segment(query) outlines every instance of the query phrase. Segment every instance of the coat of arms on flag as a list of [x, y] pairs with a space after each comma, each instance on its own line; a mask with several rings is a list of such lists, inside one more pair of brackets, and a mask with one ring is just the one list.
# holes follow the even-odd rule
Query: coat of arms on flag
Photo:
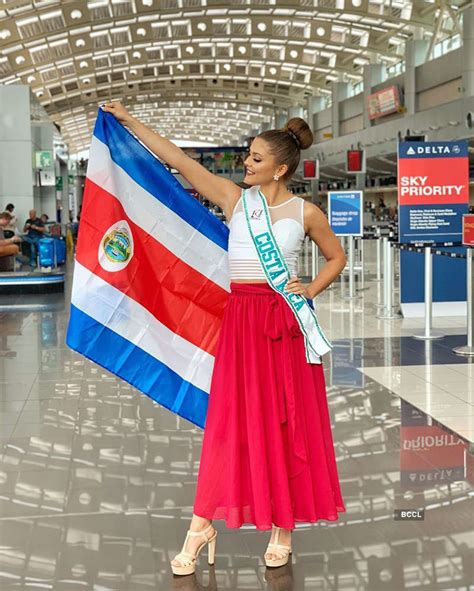
[[125, 380], [160, 404], [197, 425], [204, 428], [217, 339], [230, 285], [227, 258], [228, 228], [187, 192], [174, 177], [114, 116], [99, 110], [91, 144], [75, 263], [67, 344], [73, 349]]

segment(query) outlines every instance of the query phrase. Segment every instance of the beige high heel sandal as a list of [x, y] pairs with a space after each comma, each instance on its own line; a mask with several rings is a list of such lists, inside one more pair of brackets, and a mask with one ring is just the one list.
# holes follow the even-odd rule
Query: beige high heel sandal
[[[201, 531], [195, 531], [188, 530], [181, 552], [172, 560], [177, 560], [181, 562], [183, 566], [176, 566], [171, 563], [172, 572], [177, 575], [189, 575], [194, 573], [196, 568], [196, 561], [202, 549], [209, 543], [208, 556], [208, 564], [213, 566], [214, 562], [217, 532], [213, 527], [211, 523], [207, 528]], [[191, 554], [190, 552], [186, 552], [185, 548], [189, 537], [196, 537], [198, 536], [204, 536], [205, 540], [203, 542], [197, 549], [195, 554]], [[208, 537], [209, 530], [215, 530], [212, 536]]]
[[[291, 546], [284, 545], [278, 543], [281, 528], [272, 525], [272, 533], [274, 529], [276, 532], [275, 538], [275, 542], [268, 544], [267, 550], [264, 557], [265, 563], [267, 567], [279, 567], [284, 565], [288, 563], [289, 557], [292, 553]], [[265, 556], [269, 553], [277, 555], [277, 558], [269, 559]]]

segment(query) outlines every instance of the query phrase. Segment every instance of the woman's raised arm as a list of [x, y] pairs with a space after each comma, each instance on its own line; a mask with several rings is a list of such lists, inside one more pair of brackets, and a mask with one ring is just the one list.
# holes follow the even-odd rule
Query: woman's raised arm
[[159, 158], [180, 172], [195, 189], [213, 203], [218, 206], [226, 213], [232, 210], [240, 195], [241, 189], [238, 185], [231, 181], [213, 174], [200, 164], [185, 154], [183, 150], [167, 139], [146, 126], [130, 114], [120, 102], [116, 101], [102, 105], [104, 111], [112, 113], [118, 120], [129, 128], [138, 138], [144, 144]]

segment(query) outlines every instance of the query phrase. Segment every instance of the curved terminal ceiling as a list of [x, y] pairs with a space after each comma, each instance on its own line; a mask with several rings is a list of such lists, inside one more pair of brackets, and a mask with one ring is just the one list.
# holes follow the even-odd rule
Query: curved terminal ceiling
[[0, 5], [0, 82], [6, 84], [28, 84], [49, 115], [60, 127], [72, 153], [88, 147], [98, 105], [107, 100], [119, 98], [142, 120], [174, 139], [213, 142], [222, 146], [234, 143], [289, 106], [305, 106], [307, 95], [329, 95], [332, 81], [361, 82], [364, 64], [385, 63], [388, 67], [403, 59], [406, 39], [411, 35], [442, 38], [459, 29], [458, 14], [467, 1], [421, 0], [410, 2], [402, 0], [261, 0], [252, 2], [245, 0], [110, 0], [85, 1], [30, 0], [4, 0]]

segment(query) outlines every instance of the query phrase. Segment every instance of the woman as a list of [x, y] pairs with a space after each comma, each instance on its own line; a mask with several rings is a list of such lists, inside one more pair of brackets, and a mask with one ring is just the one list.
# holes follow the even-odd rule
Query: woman
[[[273, 530], [265, 558], [268, 567], [287, 564], [291, 550], [291, 534], [296, 522], [315, 522], [320, 519], [336, 520], [339, 512], [345, 510], [340, 490], [327, 403], [322, 362], [306, 362], [304, 338], [291, 307], [268, 283], [251, 237], [242, 189], [232, 181], [214, 175], [188, 156], [179, 148], [132, 117], [120, 103], [112, 102], [102, 107], [125, 125], [156, 155], [181, 173], [196, 190], [222, 209], [230, 222], [229, 257], [231, 292], [222, 323], [211, 386], [193, 516], [182, 550], [171, 562], [173, 573], [182, 575], [194, 573], [199, 552], [209, 543], [209, 563], [213, 564], [217, 533], [212, 524], [212, 519], [225, 519], [227, 527], [238, 528], [244, 523], [252, 523], [260, 530]], [[344, 267], [346, 259], [339, 241], [319, 208], [291, 194], [286, 187], [299, 163], [300, 151], [312, 145], [313, 133], [301, 118], [292, 118], [283, 129], [265, 131], [253, 140], [245, 165], [245, 183], [252, 187], [258, 187], [267, 205], [273, 231], [291, 275], [285, 290], [312, 300], [337, 278]], [[312, 284], [304, 285], [296, 275], [298, 255], [306, 233], [316, 242], [327, 261]], [[260, 217], [257, 209], [251, 214]]]

